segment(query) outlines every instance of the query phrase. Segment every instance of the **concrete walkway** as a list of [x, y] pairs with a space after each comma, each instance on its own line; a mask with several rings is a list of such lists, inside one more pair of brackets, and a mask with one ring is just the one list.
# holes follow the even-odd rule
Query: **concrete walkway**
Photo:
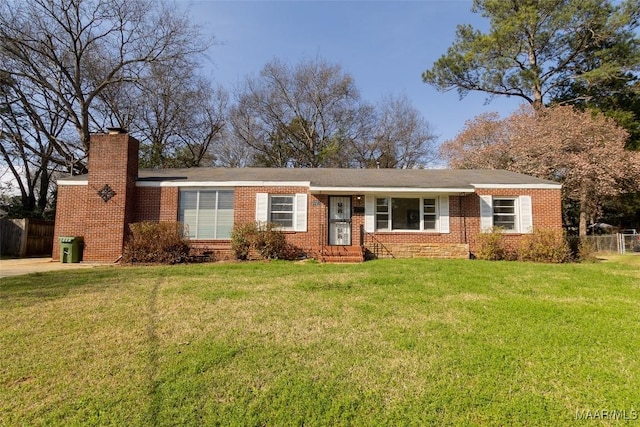
[[116, 264], [90, 263], [62, 263], [57, 260], [53, 260], [48, 257], [46, 258], [27, 258], [0, 260], [0, 278], [12, 276], [21, 275], [39, 272], [43, 272], [61, 270], [69, 270], [87, 268], [94, 268], [98, 266], [113, 265]]

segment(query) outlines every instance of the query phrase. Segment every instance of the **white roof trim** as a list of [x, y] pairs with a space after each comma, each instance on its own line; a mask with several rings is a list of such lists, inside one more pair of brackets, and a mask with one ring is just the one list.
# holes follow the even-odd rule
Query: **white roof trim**
[[476, 189], [559, 189], [563, 186], [561, 184], [541, 183], [536, 184], [532, 183], [530, 184], [470, 184]]
[[69, 186], [84, 186], [88, 185], [88, 180], [72, 180], [58, 179], [57, 182], [58, 185]]
[[312, 186], [310, 189], [310, 193], [315, 194], [332, 194], [339, 193], [352, 194], [395, 193], [441, 193], [445, 194], [456, 193], [472, 193], [474, 189], [468, 188], [433, 188], [427, 187], [423, 188], [411, 187], [318, 187]]
[[194, 181], [185, 180], [181, 181], [140, 181], [136, 182], [136, 187], [308, 187], [310, 186], [310, 182], [306, 181], [292, 181], [288, 182], [280, 181]]
[[[473, 188], [444, 188], [384, 187], [325, 187], [311, 186], [310, 181], [198, 181], [183, 180], [179, 181], [136, 181], [136, 187], [302, 187], [309, 188], [310, 193], [314, 194], [333, 193], [353, 194], [378, 193], [440, 193], [444, 194], [465, 193], [472, 193], [476, 189], [558, 189], [563, 188], [561, 184], [542, 183], [534, 184], [471, 184]], [[88, 186], [88, 180], [68, 179], [58, 179], [57, 184], [63, 186]]]

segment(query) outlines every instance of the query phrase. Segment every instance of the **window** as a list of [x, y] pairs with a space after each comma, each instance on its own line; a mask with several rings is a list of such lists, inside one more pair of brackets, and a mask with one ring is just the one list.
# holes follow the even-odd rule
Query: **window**
[[493, 225], [507, 231], [516, 231], [516, 198], [493, 198]]
[[391, 198], [392, 208], [392, 230], [420, 230], [420, 222], [419, 207], [420, 200], [416, 198]]
[[531, 233], [533, 230], [532, 199], [530, 195], [524, 195], [509, 197], [496, 197], [489, 195], [480, 195], [480, 228], [482, 232], [490, 232], [495, 227], [500, 227], [504, 232], [519, 233]]
[[376, 229], [381, 230], [389, 230], [389, 198], [376, 198]]
[[423, 201], [423, 212], [424, 230], [436, 230], [436, 198], [424, 198]]
[[373, 195], [365, 195], [365, 207], [364, 228], [366, 232], [384, 231], [421, 231], [436, 232], [445, 234], [450, 233], [449, 220], [449, 195], [418, 197], [377, 197]]
[[303, 193], [292, 195], [288, 195], [261, 193], [256, 193], [256, 214], [255, 218], [258, 223], [271, 223], [278, 224], [283, 229], [288, 231], [307, 232], [307, 194]]
[[284, 195], [270, 195], [269, 216], [269, 222], [280, 225], [283, 229], [292, 229], [294, 220], [294, 196]]
[[435, 198], [386, 198], [376, 198], [375, 215], [376, 230], [380, 231], [401, 230], [426, 230], [435, 231], [437, 227], [437, 206]]
[[203, 240], [228, 239], [233, 228], [234, 208], [234, 190], [180, 190], [179, 217], [179, 221], [186, 226], [188, 238]]

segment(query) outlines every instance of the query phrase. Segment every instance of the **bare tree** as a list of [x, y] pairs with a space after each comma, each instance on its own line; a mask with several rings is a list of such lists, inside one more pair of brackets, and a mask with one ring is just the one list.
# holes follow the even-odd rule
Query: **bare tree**
[[257, 160], [264, 165], [278, 167], [320, 167], [335, 166], [352, 130], [354, 111], [358, 109], [359, 94], [350, 75], [343, 72], [340, 66], [318, 59], [299, 62], [294, 68], [278, 60], [274, 60], [265, 65], [258, 77], [248, 78], [237, 98], [237, 102], [230, 115], [235, 134], [256, 151]]
[[3, 77], [3, 101], [7, 107], [0, 110], [2, 125], [2, 161], [11, 171], [20, 189], [25, 210], [31, 209], [35, 195], [46, 200], [51, 174], [61, 168], [70, 169], [72, 174], [86, 172], [90, 132], [115, 124], [128, 127], [141, 111], [134, 102], [129, 109], [105, 109], [109, 99], [127, 104], [139, 91], [139, 85], [150, 76], [152, 68], [171, 63], [177, 69], [193, 68], [196, 56], [210, 45], [200, 37], [198, 28], [189, 23], [186, 16], [176, 13], [177, 9], [165, 3], [150, 0], [10, 0], [0, 3], [0, 73]]
[[268, 63], [257, 77], [247, 78], [229, 115], [235, 136], [254, 151], [254, 163], [270, 167], [371, 167], [410, 168], [423, 166], [433, 159], [435, 138], [428, 124], [406, 96], [384, 98], [376, 107], [362, 100], [351, 76], [343, 72], [340, 66], [318, 59], [303, 61], [292, 67], [278, 60]]
[[177, 8], [170, 8], [166, 3], [149, 0], [25, 0], [4, 2], [0, 6], [1, 70], [16, 80], [25, 80], [47, 92], [49, 98], [56, 100], [77, 133], [80, 147], [86, 153], [89, 147], [89, 135], [92, 128], [92, 107], [100, 93], [113, 84], [138, 82], [147, 75], [151, 64], [178, 63], [185, 67], [192, 66], [192, 55], [203, 52], [209, 45], [201, 39], [197, 28], [190, 24], [186, 16], [177, 13]]
[[226, 126], [223, 130], [219, 140], [211, 147], [211, 151], [215, 159], [215, 166], [222, 167], [230, 167], [235, 168], [248, 167], [256, 164], [255, 155], [255, 150], [234, 133], [230, 126]]
[[196, 90], [190, 101], [185, 103], [186, 107], [182, 127], [176, 135], [179, 146], [176, 158], [177, 164], [183, 167], [191, 167], [212, 166], [218, 163], [216, 147], [222, 143], [223, 133], [227, 121], [226, 117], [228, 106], [228, 95], [225, 89], [220, 86], [213, 88], [207, 80], [199, 79], [195, 88]]
[[152, 65], [150, 74], [134, 85], [128, 84], [113, 85], [110, 89], [100, 94], [98, 107], [103, 123], [114, 122], [127, 129], [141, 141], [141, 166], [151, 168], [202, 166], [215, 163], [215, 157], [212, 153], [213, 145], [219, 141], [226, 121], [228, 95], [225, 89], [219, 86], [214, 88], [209, 81], [197, 75], [193, 68], [175, 67], [171, 64]]
[[436, 137], [429, 124], [412, 104], [406, 96], [386, 96], [378, 105], [375, 111], [371, 112], [372, 119], [363, 118], [361, 123], [368, 123], [368, 130], [371, 134], [358, 141], [354, 141], [356, 156], [356, 160], [360, 167], [398, 168], [405, 169], [425, 166], [434, 161], [437, 153], [435, 147]]
[[[65, 132], [66, 118], [60, 106], [45, 93], [38, 92], [38, 87], [18, 84], [6, 74], [1, 74], [0, 79], [0, 163], [4, 164], [20, 194], [22, 212], [26, 215], [42, 215], [47, 207], [52, 175], [57, 171], [66, 169], [70, 166], [59, 153], [64, 151], [70, 144], [63, 143], [66, 137]], [[37, 129], [47, 129], [43, 133]]]

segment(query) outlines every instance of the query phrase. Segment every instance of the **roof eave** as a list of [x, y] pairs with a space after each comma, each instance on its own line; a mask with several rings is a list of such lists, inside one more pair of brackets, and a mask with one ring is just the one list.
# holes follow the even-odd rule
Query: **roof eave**
[[496, 183], [484, 184], [470, 184], [475, 189], [561, 189], [563, 185], [556, 183], [530, 183], [508, 184], [500, 184]]
[[369, 194], [392, 193], [430, 193], [453, 194], [466, 194], [474, 192], [473, 188], [458, 188], [420, 187], [356, 187], [322, 186], [311, 186], [309, 190], [311, 194], [333, 194], [338, 195], [342, 194], [346, 195], [351, 194]]
[[187, 181], [174, 181], [152, 180], [140, 180], [136, 182], [136, 187], [309, 187], [311, 182], [305, 181]]

